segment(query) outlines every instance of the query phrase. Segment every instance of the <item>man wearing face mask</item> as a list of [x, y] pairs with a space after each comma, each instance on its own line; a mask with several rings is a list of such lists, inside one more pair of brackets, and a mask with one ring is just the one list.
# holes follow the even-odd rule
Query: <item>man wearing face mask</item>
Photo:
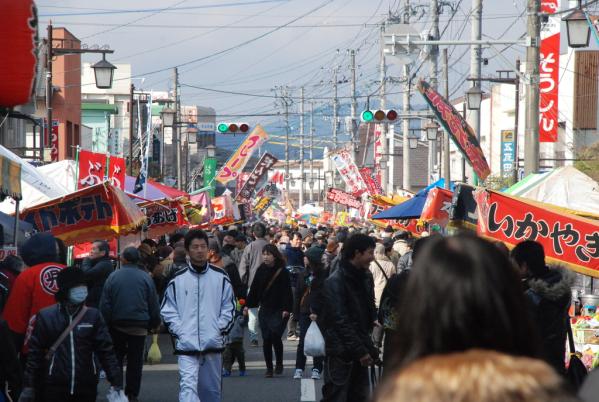
[[87, 296], [86, 277], [80, 268], [70, 267], [61, 271], [57, 277], [58, 290], [55, 296], [58, 304], [43, 309], [35, 316], [31, 336], [27, 341], [29, 353], [24, 376], [24, 388], [18, 402], [42, 401], [47, 402], [92, 402], [96, 400], [99, 369], [96, 365], [94, 356], [97, 357], [107, 375], [108, 380], [115, 389], [121, 390], [122, 382], [108, 329], [97, 309], [83, 306]]

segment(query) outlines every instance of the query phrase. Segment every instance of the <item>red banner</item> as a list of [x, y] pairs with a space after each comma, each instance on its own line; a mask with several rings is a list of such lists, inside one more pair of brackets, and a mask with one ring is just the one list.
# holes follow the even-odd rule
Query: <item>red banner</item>
[[383, 190], [381, 186], [379, 181], [373, 175], [372, 171], [367, 167], [359, 169], [360, 174], [363, 180], [366, 185], [368, 192], [371, 196], [379, 195], [383, 194]]
[[104, 182], [106, 167], [106, 156], [107, 155], [84, 150], [80, 150], [79, 153], [78, 178], [78, 189], [90, 187]]
[[446, 131], [450, 133], [454, 143], [469, 162], [475, 172], [481, 180], [485, 180], [491, 172], [482, 150], [477, 139], [476, 134], [454, 107], [425, 81], [421, 80], [418, 85], [418, 89], [435, 114], [438, 121], [442, 124]]
[[55, 236], [61, 238], [68, 246], [76, 243], [92, 241], [96, 239], [110, 239], [134, 231], [146, 221], [145, 215], [125, 193], [107, 183], [103, 183], [92, 187], [86, 188], [65, 196], [22, 211], [20, 217], [34, 226], [38, 232], [50, 232]]
[[354, 162], [353, 157], [347, 150], [343, 150], [329, 155], [333, 162], [333, 163], [339, 172], [346, 185], [347, 190], [352, 194], [357, 197], [364, 193], [367, 189], [365, 184], [355, 163]]
[[150, 238], [156, 238], [175, 231], [181, 227], [189, 224], [186, 218], [184, 207], [179, 201], [167, 200], [160, 202], [152, 202], [140, 205], [140, 207], [147, 217], [147, 225], [148, 231], [147, 236]]
[[479, 189], [473, 194], [478, 206], [477, 210], [478, 218], [478, 231], [481, 235], [495, 239], [514, 246], [525, 240], [535, 240], [544, 246], [546, 258], [552, 262], [566, 265], [577, 272], [599, 278], [599, 222], [570, 214], [559, 208], [483, 189]]
[[559, 82], [560, 37], [561, 15], [552, 15], [561, 9], [560, 4], [560, 0], [543, 0], [541, 3], [541, 12], [548, 17], [541, 27], [540, 59], [541, 59], [539, 67], [540, 77], [539, 87], [540, 91], [539, 108], [539, 138], [540, 142], [556, 142], [558, 137], [558, 104]]
[[124, 190], [125, 186], [126, 166], [125, 159], [120, 157], [110, 156], [109, 165], [108, 175], [110, 182], [114, 187]]
[[231, 198], [228, 196], [223, 196], [217, 197], [211, 200], [213, 216], [211, 223], [215, 225], [223, 225], [230, 224], [234, 222], [234, 215]]
[[336, 188], [329, 188], [327, 192], [327, 200], [347, 206], [352, 208], [359, 209], [362, 205], [361, 200], [348, 193]]
[[420, 220], [429, 222], [430, 223], [436, 223], [442, 226], [446, 226], [449, 220], [449, 212], [452, 204], [453, 192], [437, 187], [433, 187], [428, 194], [421, 215]]
[[59, 134], [59, 120], [53, 119], [52, 122], [52, 127], [49, 132], [48, 129], [47, 121], [45, 118], [44, 122], [45, 126], [44, 139], [45, 147], [50, 149], [51, 161], [54, 162], [58, 161], [59, 155], [58, 156]]

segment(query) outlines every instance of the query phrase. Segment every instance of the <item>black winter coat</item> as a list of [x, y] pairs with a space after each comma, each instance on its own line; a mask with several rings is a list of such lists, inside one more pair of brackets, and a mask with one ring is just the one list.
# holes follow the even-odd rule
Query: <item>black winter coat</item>
[[344, 260], [340, 260], [338, 268], [324, 281], [322, 313], [318, 320], [319, 326], [322, 330], [325, 340], [327, 356], [336, 356], [346, 360], [357, 360], [370, 353], [373, 358], [378, 358], [378, 351], [373, 344], [371, 335], [376, 317], [376, 309], [374, 301], [374, 286], [368, 270], [360, 270]]
[[287, 311], [291, 313], [293, 306], [293, 300], [289, 275], [288, 271], [284, 268], [274, 281], [270, 289], [266, 290], [266, 287], [277, 270], [275, 267], [269, 267], [262, 263], [257, 270], [246, 301], [246, 305], [251, 308], [260, 306], [260, 313], [270, 313]]
[[29, 353], [26, 365], [24, 379], [24, 387], [30, 387], [35, 388], [42, 392], [44, 388], [48, 386], [64, 388], [71, 393], [90, 393], [90, 388], [96, 389], [98, 383], [99, 369], [96, 365], [94, 355], [98, 358], [105, 372], [110, 383], [114, 386], [122, 387], [122, 377], [113, 348], [111, 337], [99, 311], [94, 308], [89, 308], [80, 322], [59, 346], [55, 354], [47, 361], [45, 357], [46, 353], [77, 314], [79, 310], [70, 317], [63, 304], [55, 304], [40, 311], [36, 316], [33, 331], [28, 343], [29, 347]]
[[319, 315], [321, 314], [322, 306], [322, 291], [324, 284], [324, 282], [328, 276], [328, 270], [321, 269], [314, 273], [310, 268], [299, 274], [298, 280], [297, 299], [298, 306], [293, 309], [305, 314], [313, 313]]
[[550, 269], [546, 275], [540, 278], [529, 279], [527, 284], [529, 288], [525, 293], [527, 297], [531, 314], [541, 336], [545, 360], [560, 373], [565, 373], [565, 365], [564, 361], [568, 314], [571, 301], [571, 287], [573, 283], [573, 275], [564, 269]]
[[104, 257], [97, 259], [93, 259], [85, 258], [82, 263], [82, 267], [88, 287], [88, 296], [86, 301], [86, 305], [91, 307], [98, 308], [104, 285], [107, 279], [114, 269], [113, 265], [109, 257]]
[[12, 340], [12, 337], [8, 328], [7, 322], [0, 318], [0, 394], [6, 389], [6, 385], [8, 384], [9, 394], [14, 401], [16, 401], [20, 392], [21, 384], [22, 380], [21, 375], [21, 369], [17, 355], [17, 352]]

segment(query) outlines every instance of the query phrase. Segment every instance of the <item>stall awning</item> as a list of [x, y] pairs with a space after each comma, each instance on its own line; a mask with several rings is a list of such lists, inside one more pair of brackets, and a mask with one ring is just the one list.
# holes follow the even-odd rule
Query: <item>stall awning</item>
[[8, 196], [16, 200], [22, 200], [21, 183], [21, 165], [3, 156], [0, 156], [0, 194], [3, 196]]

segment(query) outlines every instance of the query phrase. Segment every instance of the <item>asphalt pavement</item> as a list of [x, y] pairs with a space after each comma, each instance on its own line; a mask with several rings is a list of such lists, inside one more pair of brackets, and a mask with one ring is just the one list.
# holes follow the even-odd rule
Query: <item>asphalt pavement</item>
[[[284, 374], [273, 378], [265, 378], [264, 374], [266, 370], [261, 347], [250, 347], [246, 336], [245, 346], [247, 373], [245, 377], [239, 377], [237, 363], [234, 364], [231, 377], [223, 378], [223, 402], [276, 402], [319, 401], [321, 397], [322, 380], [318, 381], [308, 379], [311, 371], [311, 358], [309, 358], [304, 375], [304, 380], [296, 380], [292, 378], [295, 367], [295, 358], [297, 343], [284, 340]], [[159, 344], [162, 355], [160, 364], [153, 365], [145, 364], [143, 373], [141, 391], [139, 397], [140, 402], [178, 402], [178, 377], [177, 358], [173, 354], [172, 345], [168, 334], [159, 334]], [[98, 390], [98, 401], [106, 402], [105, 398], [109, 385], [106, 380], [101, 380]], [[148, 347], [152, 337], [148, 337]]]

